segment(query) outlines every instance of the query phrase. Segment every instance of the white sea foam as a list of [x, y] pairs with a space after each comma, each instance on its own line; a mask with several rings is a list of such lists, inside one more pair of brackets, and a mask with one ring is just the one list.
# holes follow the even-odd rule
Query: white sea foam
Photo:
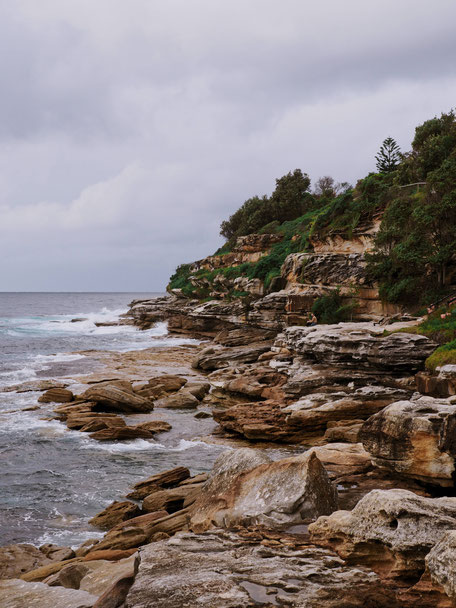
[[172, 452], [180, 452], [200, 446], [207, 447], [212, 447], [203, 442], [181, 439], [177, 446], [168, 446], [151, 440], [139, 439], [121, 442], [104, 442], [96, 443], [86, 439], [81, 446], [82, 449], [101, 450], [113, 453], [124, 453], [149, 450], [147, 451]]

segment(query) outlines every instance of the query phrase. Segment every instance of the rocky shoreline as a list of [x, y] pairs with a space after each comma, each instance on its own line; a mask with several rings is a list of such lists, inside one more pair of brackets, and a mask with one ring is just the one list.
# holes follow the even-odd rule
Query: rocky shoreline
[[[111, 375], [101, 369], [79, 380], [82, 390], [74, 393], [61, 383], [42, 382], [40, 403], [52, 403], [54, 417], [96, 441], [122, 441], [137, 438], [151, 439], [169, 430], [168, 411], [186, 409], [198, 417], [212, 416], [218, 427], [206, 440], [226, 444], [228, 450], [218, 457], [211, 472], [191, 475], [190, 467], [178, 466], [136, 483], [124, 500], [114, 502], [91, 520], [93, 526], [105, 534], [76, 548], [20, 544], [0, 548], [0, 593], [5, 608], [53, 606], [98, 608], [209, 607], [294, 606], [304, 608], [445, 607], [456, 606], [455, 548], [456, 520], [455, 471], [456, 369], [444, 369], [431, 378], [423, 372], [424, 361], [437, 346], [425, 336], [405, 332], [417, 321], [400, 321], [387, 327], [371, 321], [307, 327], [284, 324], [279, 291], [258, 301], [249, 309], [241, 302], [212, 301], [204, 303], [174, 296], [133, 303], [124, 321], [146, 329], [158, 321], [167, 321], [170, 332], [205, 338], [203, 343], [174, 350], [174, 359], [188, 365], [187, 373], [170, 373], [165, 363], [171, 348], [155, 355], [142, 352], [108, 355]], [[285, 458], [272, 458], [261, 448], [272, 445], [288, 446], [294, 453]]]

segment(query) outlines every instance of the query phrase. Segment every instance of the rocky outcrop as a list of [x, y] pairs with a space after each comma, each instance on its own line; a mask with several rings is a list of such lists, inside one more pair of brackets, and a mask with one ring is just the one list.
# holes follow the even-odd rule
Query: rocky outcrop
[[273, 342], [263, 341], [249, 345], [234, 347], [210, 346], [201, 350], [193, 361], [192, 366], [196, 369], [200, 369], [206, 371], [210, 371], [235, 365], [256, 362], [262, 354], [270, 350]]
[[74, 400], [74, 396], [72, 392], [64, 388], [59, 388], [51, 388], [43, 393], [38, 400], [39, 403], [53, 403], [51, 402], [60, 403], [65, 403], [70, 402]]
[[234, 452], [222, 455], [218, 458], [208, 479], [191, 510], [190, 526], [192, 530], [201, 532], [212, 527], [230, 527], [234, 525], [262, 524], [272, 528], [279, 528], [310, 521], [319, 514], [332, 512], [337, 506], [337, 491], [330, 481], [325, 470], [314, 453], [309, 453], [273, 462], [266, 456], [251, 449], [241, 449]]
[[360, 432], [360, 438], [365, 448], [370, 454], [375, 465], [394, 472], [404, 477], [415, 479], [431, 484], [446, 487], [452, 487], [454, 483], [456, 448], [455, 434], [456, 422], [456, 404], [452, 404], [447, 400], [440, 400], [429, 397], [420, 397], [413, 400], [396, 402], [371, 417], [363, 426]]
[[184, 467], [176, 467], [176, 468], [160, 473], [154, 475], [145, 480], [135, 484], [133, 491], [126, 496], [134, 500], [139, 500], [145, 498], [146, 496], [159, 489], [174, 487], [178, 485], [181, 482], [190, 478], [190, 472], [188, 468]]
[[364, 569], [347, 565], [333, 554], [325, 550], [307, 546], [305, 542], [292, 537], [285, 538], [283, 543], [273, 537], [251, 531], [238, 533], [216, 530], [202, 534], [184, 533], [168, 541], [162, 541], [141, 549], [139, 567], [135, 581], [126, 598], [126, 608], [175, 608], [179, 606], [197, 606], [203, 602], [206, 608], [249, 608], [254, 605], [286, 605], [310, 608], [364, 608], [368, 606], [379, 608], [400, 608], [392, 592], [382, 587], [376, 575]]
[[276, 347], [285, 348], [309, 360], [339, 367], [373, 369], [399, 375], [416, 371], [423, 367], [425, 359], [435, 350], [437, 345], [424, 336], [399, 332], [383, 336], [383, 329], [371, 323], [346, 323], [337, 325], [320, 325], [313, 327], [292, 327], [285, 329], [276, 342]]
[[340, 556], [351, 563], [362, 563], [385, 577], [406, 580], [419, 579], [424, 570], [426, 554], [442, 539], [446, 532], [456, 527], [456, 498], [426, 498], [405, 490], [374, 490], [361, 499], [352, 511], [338, 511], [328, 516], [321, 517], [309, 527], [312, 541], [335, 549]]
[[115, 501], [102, 511], [90, 519], [89, 523], [102, 529], [109, 529], [113, 527], [117, 524], [140, 515], [141, 511], [137, 504], [130, 501], [123, 501], [121, 502]]

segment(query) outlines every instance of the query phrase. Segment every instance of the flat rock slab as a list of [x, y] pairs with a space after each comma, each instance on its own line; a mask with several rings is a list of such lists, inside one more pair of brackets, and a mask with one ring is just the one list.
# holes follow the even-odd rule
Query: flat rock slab
[[62, 587], [51, 587], [42, 583], [31, 583], [16, 579], [0, 581], [0, 602], [1, 608], [92, 608], [98, 598], [84, 591], [80, 590], [67, 589]]
[[257, 540], [248, 541], [231, 532], [217, 530], [201, 534], [182, 533], [168, 541], [161, 541], [144, 547], [140, 552], [139, 572], [125, 602], [127, 608], [195, 608], [199, 606], [207, 608], [251, 608], [255, 605], [273, 606], [288, 605], [297, 608], [361, 608], [372, 606], [378, 608], [398, 608], [398, 604], [388, 590], [382, 588], [376, 575], [361, 568], [349, 567], [333, 554], [314, 546], [288, 547], [277, 542], [275, 546], [265, 546]]

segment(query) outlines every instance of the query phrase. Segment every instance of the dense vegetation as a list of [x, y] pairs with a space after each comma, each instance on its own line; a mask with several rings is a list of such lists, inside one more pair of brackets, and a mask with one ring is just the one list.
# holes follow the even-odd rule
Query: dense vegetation
[[[221, 234], [228, 240], [216, 254], [221, 255], [233, 250], [237, 237], [255, 233], [280, 233], [284, 239], [273, 246], [269, 254], [255, 263], [211, 272], [201, 270], [195, 273], [196, 278], [206, 278], [211, 285], [219, 274], [261, 279], [267, 288], [275, 285], [274, 278], [280, 276], [280, 268], [288, 254], [309, 249], [309, 239], [338, 234], [349, 239], [354, 232], [375, 217], [383, 219], [371, 254], [367, 256], [369, 279], [379, 285], [381, 297], [387, 301], [416, 306], [434, 301], [445, 292], [455, 269], [456, 233], [456, 119], [453, 111], [427, 121], [417, 128], [410, 152], [402, 154], [393, 138], [385, 139], [376, 158], [378, 173], [371, 173], [359, 181], [354, 188], [348, 184], [336, 184], [330, 176], [320, 177], [311, 193], [309, 176], [298, 168], [276, 180], [276, 187], [271, 196], [255, 196], [245, 201], [237, 211], [221, 224]], [[189, 283], [190, 266], [182, 265], [171, 278], [170, 287], [183, 289], [184, 294], [207, 298], [211, 288], [201, 290]]]

